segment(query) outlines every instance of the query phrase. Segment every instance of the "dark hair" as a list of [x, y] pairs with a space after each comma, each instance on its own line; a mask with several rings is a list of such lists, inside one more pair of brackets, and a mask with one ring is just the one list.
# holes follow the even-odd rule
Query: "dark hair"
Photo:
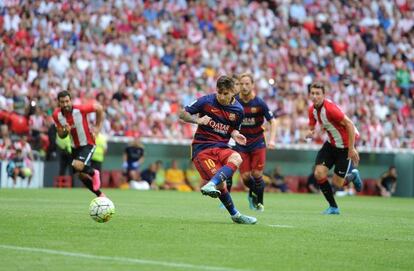
[[231, 74], [233, 75], [231, 76], [234, 81], [239, 81], [240, 80], [240, 76], [238, 74], [234, 73], [235, 74]]
[[58, 100], [61, 98], [68, 96], [71, 100], [71, 95], [68, 91], [64, 90], [65, 91], [60, 91], [57, 96]]
[[315, 82], [311, 84], [310, 84], [308, 89], [309, 95], [310, 93], [312, 88], [314, 88], [321, 89], [324, 95], [325, 93], [325, 85], [321, 82]]
[[217, 82], [216, 86], [218, 91], [226, 90], [228, 89], [233, 90], [234, 88], [234, 81], [231, 77], [225, 76], [220, 76], [217, 81]]

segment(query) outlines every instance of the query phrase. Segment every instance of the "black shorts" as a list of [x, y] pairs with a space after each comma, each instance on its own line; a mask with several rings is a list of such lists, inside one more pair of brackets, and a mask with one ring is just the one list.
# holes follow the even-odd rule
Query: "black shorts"
[[85, 165], [90, 165], [91, 159], [95, 149], [95, 146], [93, 145], [86, 145], [77, 148], [73, 148], [72, 151], [72, 159], [74, 160], [78, 160], [82, 161]]
[[351, 165], [351, 160], [348, 160], [348, 148], [339, 148], [332, 146], [329, 142], [325, 142], [321, 149], [319, 151], [316, 158], [315, 165], [323, 165], [330, 169], [335, 165], [334, 173], [340, 177], [345, 177], [349, 170]]

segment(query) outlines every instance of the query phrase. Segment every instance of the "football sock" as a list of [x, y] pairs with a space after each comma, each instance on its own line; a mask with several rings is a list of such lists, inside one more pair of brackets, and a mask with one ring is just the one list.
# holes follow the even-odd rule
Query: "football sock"
[[248, 197], [251, 198], [253, 197], [253, 194], [256, 195], [255, 191], [256, 189], [255, 184], [255, 180], [250, 176], [248, 180], [243, 180], [243, 181], [245, 185], [249, 190], [248, 193]]
[[222, 189], [220, 190], [221, 194], [219, 197], [220, 200], [225, 207], [229, 213], [229, 214], [233, 216], [234, 215], [238, 212], [236, 208], [235, 207], [230, 194], [227, 190], [228, 189]]
[[263, 204], [263, 199], [265, 184], [262, 177], [261, 176], [258, 178], [254, 178], [255, 182], [255, 188], [257, 196], [257, 203], [259, 203]]
[[325, 181], [321, 183], [319, 183], [320, 188], [326, 199], [331, 207], [335, 207], [336, 208], [338, 207], [336, 202], [334, 198], [334, 194], [333, 193], [332, 188], [329, 182], [325, 179]]
[[84, 179], [80, 178], [84, 185], [93, 193], [97, 196], [99, 197], [102, 193], [98, 188], [98, 190], [94, 190], [93, 187], [92, 180], [88, 179], [90, 178], [86, 178]]
[[220, 168], [210, 181], [217, 185], [227, 180], [232, 178], [232, 176], [237, 169], [237, 166], [230, 162], [227, 163], [227, 164]]
[[94, 170], [91, 166], [85, 165], [82, 171], [82, 172], [87, 174], [92, 177], [94, 176]]
[[232, 178], [228, 179], [227, 178], [226, 183], [228, 192], [230, 193], [231, 191], [232, 186], [233, 182]]

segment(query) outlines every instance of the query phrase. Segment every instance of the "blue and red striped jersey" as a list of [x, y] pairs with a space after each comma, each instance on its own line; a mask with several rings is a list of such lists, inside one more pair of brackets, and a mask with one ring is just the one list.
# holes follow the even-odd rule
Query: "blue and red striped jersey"
[[236, 143], [236, 150], [242, 152], [248, 152], [257, 149], [266, 147], [264, 136], [264, 131], [263, 124], [265, 119], [269, 121], [274, 118], [273, 113], [269, 109], [266, 103], [261, 98], [256, 96], [252, 99], [246, 103], [242, 101], [239, 95], [237, 95], [236, 98], [240, 103], [243, 107], [244, 111], [244, 119], [243, 119], [240, 132], [247, 138], [247, 143], [245, 147]]
[[216, 98], [216, 94], [211, 94], [202, 97], [196, 100], [185, 108], [186, 111], [191, 114], [199, 114], [199, 118], [208, 115], [211, 119], [208, 125], [198, 125], [192, 144], [192, 158], [196, 157], [199, 152], [207, 148], [229, 148], [228, 142], [234, 129], [235, 130], [239, 130], [243, 117], [243, 108], [239, 102], [234, 99], [230, 105], [221, 105]]

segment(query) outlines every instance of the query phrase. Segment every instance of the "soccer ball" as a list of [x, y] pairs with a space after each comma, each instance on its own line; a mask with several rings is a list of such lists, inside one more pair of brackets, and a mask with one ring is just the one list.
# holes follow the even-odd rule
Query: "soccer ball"
[[102, 223], [109, 221], [112, 217], [115, 212], [115, 207], [112, 201], [109, 199], [105, 197], [97, 197], [91, 201], [89, 208], [89, 213], [91, 218], [97, 222]]

